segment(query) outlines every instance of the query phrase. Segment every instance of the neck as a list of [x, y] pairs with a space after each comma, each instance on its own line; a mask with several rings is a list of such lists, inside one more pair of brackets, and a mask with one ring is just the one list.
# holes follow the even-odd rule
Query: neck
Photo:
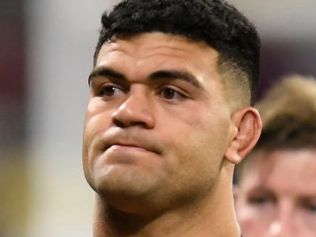
[[212, 194], [201, 199], [195, 203], [174, 209], [170, 209], [169, 211], [148, 217], [138, 214], [134, 214], [122, 212], [114, 208], [103, 198], [97, 195], [96, 200], [94, 226], [94, 237], [176, 237], [180, 236], [185, 237], [240, 237], [240, 232], [235, 215], [232, 190], [231, 178], [222, 177], [212, 190]]

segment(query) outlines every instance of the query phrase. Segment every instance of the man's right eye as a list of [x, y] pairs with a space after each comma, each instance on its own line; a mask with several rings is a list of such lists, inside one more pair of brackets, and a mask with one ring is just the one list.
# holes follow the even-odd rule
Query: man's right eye
[[118, 86], [114, 85], [106, 85], [101, 88], [100, 89], [97, 94], [98, 96], [108, 98], [112, 98], [118, 96], [122, 93], [124, 93], [123, 89]]
[[254, 205], [264, 205], [271, 204], [275, 202], [274, 198], [268, 195], [251, 195], [253, 196], [249, 196], [247, 200], [249, 204]]

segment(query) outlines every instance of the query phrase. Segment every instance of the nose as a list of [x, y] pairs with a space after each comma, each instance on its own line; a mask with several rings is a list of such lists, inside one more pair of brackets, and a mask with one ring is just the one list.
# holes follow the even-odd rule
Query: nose
[[295, 229], [295, 215], [292, 211], [292, 208], [290, 204], [286, 204], [281, 207], [280, 208], [278, 213], [274, 220], [271, 223], [269, 227], [268, 232], [269, 232], [268, 237], [292, 237], [296, 236], [297, 237]]
[[115, 125], [119, 127], [126, 128], [132, 126], [137, 126], [142, 127], [148, 129], [153, 128], [155, 121], [154, 122], [153, 110], [150, 97], [143, 88], [138, 88], [136, 89], [131, 89], [126, 98], [125, 99], [112, 114], [112, 120]]

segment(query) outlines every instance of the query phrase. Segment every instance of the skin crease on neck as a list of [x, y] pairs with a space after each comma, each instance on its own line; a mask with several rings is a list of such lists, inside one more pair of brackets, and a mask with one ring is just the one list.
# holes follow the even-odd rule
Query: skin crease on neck
[[[90, 97], [86, 114], [83, 153], [84, 170], [87, 181], [96, 192], [96, 200], [94, 230], [94, 237], [120, 237], [124, 236], [145, 237], [173, 237], [177, 236], [190, 237], [239, 237], [240, 233], [235, 215], [231, 183], [234, 163], [225, 158], [228, 149], [237, 135], [239, 125], [234, 119], [234, 113], [228, 104], [220, 76], [217, 71], [217, 52], [203, 43], [191, 42], [182, 37], [160, 33], [146, 33], [126, 39], [118, 39], [104, 44], [98, 56], [96, 65], [90, 77]], [[250, 116], [257, 115], [252, 111]]]
[[311, 149], [305, 148], [294, 150], [259, 151], [254, 154], [241, 179], [238, 190], [236, 205], [238, 217], [244, 237], [312, 237], [316, 236], [316, 188], [315, 184], [316, 176], [316, 149]]

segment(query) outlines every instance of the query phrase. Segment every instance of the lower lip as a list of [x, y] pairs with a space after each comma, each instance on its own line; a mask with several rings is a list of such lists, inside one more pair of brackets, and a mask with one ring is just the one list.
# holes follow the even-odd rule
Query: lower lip
[[148, 158], [152, 158], [156, 157], [156, 153], [145, 149], [145, 148], [135, 146], [119, 145], [112, 145], [106, 150], [104, 154], [106, 159], [105, 160], [111, 164], [133, 164], [137, 163], [141, 161], [146, 163], [153, 160]]
[[107, 149], [112, 151], [133, 152], [151, 152], [149, 151], [144, 148], [135, 146], [121, 145], [113, 145]]

